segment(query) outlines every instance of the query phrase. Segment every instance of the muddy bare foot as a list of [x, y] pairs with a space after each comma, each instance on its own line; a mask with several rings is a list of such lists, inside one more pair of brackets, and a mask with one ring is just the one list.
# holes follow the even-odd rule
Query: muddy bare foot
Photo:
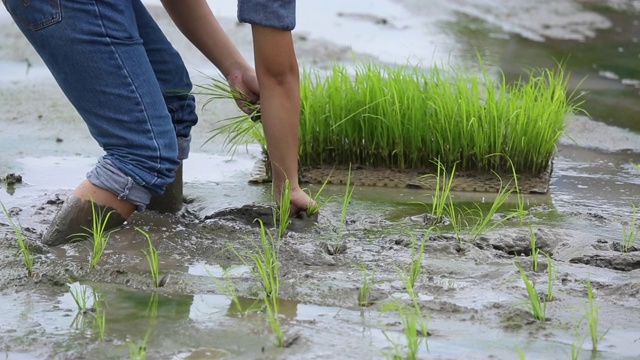
[[[49, 227], [44, 234], [42, 238], [43, 244], [50, 246], [56, 246], [79, 240], [84, 239], [84, 234], [89, 234], [94, 221], [93, 216], [92, 202], [81, 199], [71, 194], [65, 201]], [[113, 209], [109, 207], [97, 206], [96, 204], [95, 211], [102, 215], [104, 220], [98, 219], [106, 222], [103, 230], [108, 231], [122, 225], [126, 219], [124, 218]]]

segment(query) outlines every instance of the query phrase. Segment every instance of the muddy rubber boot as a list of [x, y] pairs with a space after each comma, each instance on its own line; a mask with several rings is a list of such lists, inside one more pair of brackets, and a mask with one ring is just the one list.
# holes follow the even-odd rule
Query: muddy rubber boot
[[[84, 228], [91, 229], [93, 224], [91, 201], [82, 199], [74, 195], [70, 195], [63, 204], [62, 207], [55, 216], [51, 224], [44, 234], [42, 240], [43, 244], [50, 246], [55, 246], [69, 243], [74, 241], [86, 239], [81, 235], [76, 234], [90, 234], [90, 231]], [[95, 205], [96, 213], [105, 215], [111, 212], [105, 227], [105, 231], [111, 230], [123, 224], [126, 219], [111, 207], [105, 206]]]
[[160, 213], [176, 213], [181, 210], [183, 202], [183, 178], [182, 163], [176, 170], [176, 177], [174, 181], [167, 186], [165, 193], [161, 195], [153, 196], [146, 208], [148, 210], [156, 211]]

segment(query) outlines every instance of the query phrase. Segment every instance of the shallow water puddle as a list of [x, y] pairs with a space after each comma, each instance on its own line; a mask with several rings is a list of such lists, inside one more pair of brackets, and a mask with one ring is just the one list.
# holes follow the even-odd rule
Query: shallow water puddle
[[[0, 328], [0, 337], [19, 334], [23, 342], [28, 343], [32, 337], [51, 340], [67, 338], [69, 342], [58, 349], [60, 355], [89, 356], [112, 358], [112, 354], [126, 355], [129, 343], [138, 344], [148, 331], [151, 335], [146, 346], [148, 354], [154, 358], [187, 359], [231, 358], [256, 358], [264, 355], [295, 359], [305, 353], [305, 358], [318, 358], [336, 353], [337, 347], [346, 358], [370, 358], [392, 353], [394, 348], [401, 349], [405, 342], [401, 327], [395, 318], [388, 314], [371, 311], [319, 306], [282, 300], [281, 320], [285, 336], [301, 336], [290, 349], [278, 350], [273, 347], [266, 322], [260, 312], [260, 306], [255, 299], [240, 299], [243, 309], [241, 314], [234, 310], [232, 302], [225, 296], [208, 294], [186, 295], [158, 295], [105, 284], [94, 284], [93, 289], [100, 293], [106, 306], [106, 333], [104, 342], [95, 342], [97, 334], [90, 314], [84, 315], [86, 322], [74, 324], [75, 310], [68, 294], [55, 297], [38, 296], [27, 302], [27, 294], [0, 296], [1, 318], [19, 326], [15, 329]], [[450, 321], [445, 318], [432, 318], [429, 325], [433, 332], [419, 352], [420, 356], [443, 358], [478, 358], [473, 355], [479, 350], [500, 358], [509, 358], [517, 347], [525, 351], [545, 347], [544, 354], [569, 354], [572, 338], [556, 338], [553, 342], [528, 338], [526, 334], [510, 333], [507, 339], [502, 331], [484, 325], [479, 314], [464, 321]], [[31, 354], [11, 353], [9, 359], [25, 359], [38, 358], [38, 351]], [[631, 341], [634, 334], [614, 332], [618, 341]]]
[[250, 268], [244, 265], [236, 265], [226, 266], [207, 264], [202, 262], [198, 262], [188, 266], [188, 274], [196, 276], [211, 276], [217, 278], [222, 278], [225, 276], [230, 276], [230, 277], [247, 275], [251, 273]]

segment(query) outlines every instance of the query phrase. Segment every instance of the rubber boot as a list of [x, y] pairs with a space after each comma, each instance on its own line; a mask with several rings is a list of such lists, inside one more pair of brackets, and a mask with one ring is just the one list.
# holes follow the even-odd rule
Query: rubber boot
[[175, 174], [176, 176], [174, 181], [167, 186], [165, 193], [161, 195], [153, 196], [146, 208], [148, 210], [156, 211], [160, 213], [176, 213], [181, 210], [183, 203], [183, 178], [182, 163], [176, 170]]
[[[91, 235], [90, 229], [92, 229], [93, 223], [92, 201], [84, 200], [72, 194], [66, 199], [61, 208], [54, 218], [51, 224], [44, 234], [42, 241], [45, 245], [51, 246], [55, 246], [86, 239], [83, 234]], [[108, 206], [94, 205], [96, 214], [102, 214], [104, 218], [110, 212], [111, 212], [104, 230], [109, 231], [123, 224], [127, 220], [112, 208]]]

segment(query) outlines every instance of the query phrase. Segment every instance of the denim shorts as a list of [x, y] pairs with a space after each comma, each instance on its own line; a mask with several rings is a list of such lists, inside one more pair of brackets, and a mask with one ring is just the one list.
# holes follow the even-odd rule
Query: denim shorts
[[18, 26], [43, 60], [67, 97], [86, 123], [90, 133], [106, 153], [87, 176], [88, 180], [95, 185], [108, 190], [143, 209], [153, 195], [161, 194], [175, 177], [175, 171], [181, 160], [188, 156], [191, 129], [197, 122], [195, 100], [191, 94], [192, 84], [182, 59], [161, 31], [140, 0], [101, 1], [97, 0], [80, 1], [74, 0], [2, 0]]
[[296, 23], [296, 0], [238, 0], [238, 19], [240, 22], [288, 30], [294, 30]]

